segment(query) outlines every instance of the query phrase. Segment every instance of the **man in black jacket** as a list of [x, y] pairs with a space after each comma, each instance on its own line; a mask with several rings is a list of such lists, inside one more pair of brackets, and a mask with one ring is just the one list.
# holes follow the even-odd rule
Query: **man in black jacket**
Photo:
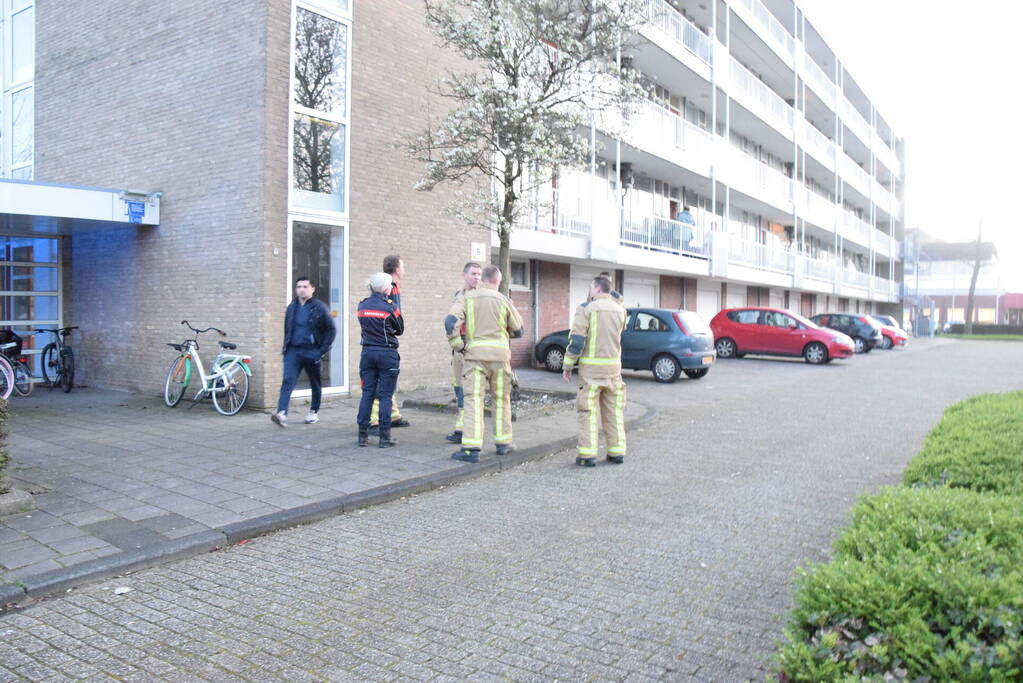
[[305, 419], [305, 423], [310, 424], [317, 422], [322, 393], [321, 358], [329, 352], [336, 335], [336, 328], [327, 304], [313, 297], [315, 289], [308, 277], [298, 277], [295, 283], [296, 297], [287, 308], [284, 325], [284, 343], [282, 351], [284, 358], [284, 371], [276, 414], [271, 415], [271, 420], [282, 428], [287, 426], [287, 412], [291, 394], [302, 370], [306, 371], [312, 393], [310, 410]]
[[375, 399], [379, 399], [379, 448], [395, 446], [390, 437], [392, 399], [400, 369], [399, 342], [397, 338], [404, 332], [404, 322], [392, 297], [392, 276], [384, 272], [372, 274], [368, 283], [371, 292], [370, 296], [359, 303], [357, 315], [361, 330], [361, 341], [360, 376], [363, 394], [360, 401], [357, 419], [359, 446], [367, 446], [371, 410]]

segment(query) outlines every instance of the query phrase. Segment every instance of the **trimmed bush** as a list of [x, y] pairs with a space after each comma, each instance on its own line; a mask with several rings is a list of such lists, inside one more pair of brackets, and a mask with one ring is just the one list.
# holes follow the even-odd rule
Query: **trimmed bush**
[[8, 405], [6, 400], [0, 398], [0, 494], [7, 493], [9, 488], [5, 475], [5, 470], [8, 463], [7, 448], [7, 433]]
[[927, 437], [922, 450], [907, 467], [902, 481], [907, 485], [944, 485], [1005, 494], [1023, 495], [1023, 390], [1006, 394], [977, 396], [948, 408], [943, 419]]

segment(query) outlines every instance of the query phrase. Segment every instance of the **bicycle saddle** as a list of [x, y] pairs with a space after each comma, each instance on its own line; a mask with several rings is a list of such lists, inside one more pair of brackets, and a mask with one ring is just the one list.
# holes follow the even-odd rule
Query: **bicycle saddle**
[[179, 351], [183, 351], [183, 345], [179, 344], [168, 343], [167, 345], [170, 346]]
[[229, 350], [233, 350], [237, 348], [237, 345], [234, 343], [220, 341], [218, 342], [219, 346], [223, 349]]

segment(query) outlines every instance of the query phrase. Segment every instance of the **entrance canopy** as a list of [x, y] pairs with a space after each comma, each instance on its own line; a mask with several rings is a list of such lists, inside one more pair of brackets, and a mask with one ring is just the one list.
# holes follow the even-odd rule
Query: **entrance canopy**
[[101, 230], [133, 225], [159, 226], [161, 192], [154, 193], [73, 186], [21, 180], [0, 180], [0, 233], [21, 234], [67, 235], [82, 231]]

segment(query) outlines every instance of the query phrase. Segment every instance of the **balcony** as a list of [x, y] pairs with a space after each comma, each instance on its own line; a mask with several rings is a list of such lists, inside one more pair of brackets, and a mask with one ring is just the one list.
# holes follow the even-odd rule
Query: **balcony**
[[844, 97], [840, 98], [841, 106], [841, 118], [843, 122], [865, 145], [871, 145], [871, 135], [872, 129], [859, 111]]
[[836, 204], [830, 199], [819, 194], [810, 188], [804, 186], [801, 190], [797, 189], [797, 193], [802, 195], [802, 216], [815, 225], [830, 231], [834, 228], [836, 215], [835, 214]]
[[729, 261], [736, 264], [764, 270], [787, 274], [792, 273], [794, 256], [793, 252], [777, 244], [764, 244], [738, 239], [733, 236], [730, 243], [729, 256]]
[[844, 179], [866, 198], [870, 198], [870, 189], [872, 182], [872, 178], [857, 162], [847, 155], [843, 153], [842, 157], [841, 174]]
[[744, 94], [744, 98], [736, 98], [748, 109], [770, 124], [787, 137], [792, 138], [795, 117], [793, 108], [767, 85], [758, 79], [735, 58], [731, 56], [730, 72], [732, 85]]
[[818, 259], [807, 257], [803, 257], [803, 273], [805, 277], [826, 282], [833, 283], [835, 274], [835, 266], [831, 263]]
[[696, 56], [708, 65], [712, 64], [712, 44], [710, 38], [664, 0], [643, 0], [643, 11], [650, 24], [660, 29], [674, 41]]
[[750, 196], [787, 211], [791, 212], [792, 190], [792, 183], [790, 178], [733, 146], [731, 150], [731, 160], [730, 177], [732, 186]]
[[883, 256], [889, 257], [893, 255], [892, 246], [893, 239], [890, 236], [875, 228], [876, 229], [872, 229], [872, 247], [875, 252]]
[[811, 57], [808, 53], [804, 53], [804, 66], [803, 71], [804, 79], [809, 86], [813, 89], [821, 100], [833, 111], [835, 106], [835, 102], [837, 90], [836, 84], [828, 77], [824, 71]]
[[696, 226], [669, 219], [663, 217], [627, 215], [621, 221], [620, 241], [621, 245], [707, 259], [710, 254], [710, 240], [708, 231]]
[[836, 155], [836, 149], [835, 144], [808, 121], [803, 118], [803, 140], [805, 149], [824, 166], [830, 170], [834, 170]]
[[886, 213], [889, 212], [892, 197], [890, 192], [879, 182], [875, 178], [871, 178], [872, 182], [873, 199], [874, 203], [882, 207]]
[[871, 283], [874, 296], [880, 296], [889, 301], [895, 301], [898, 297], [898, 284], [894, 281], [884, 278], [874, 276]]
[[752, 23], [743, 16], [744, 20], [749, 25], [779, 54], [791, 60], [795, 52], [795, 40], [782, 24], [766, 7], [760, 0], [738, 0], [732, 8], [742, 8], [748, 16], [752, 18]]
[[846, 268], [842, 270], [842, 284], [865, 289], [869, 289], [871, 277], [868, 273]]
[[[652, 101], [644, 101], [627, 119], [628, 127], [624, 139], [633, 146], [661, 157], [709, 177], [713, 142], [710, 133], [685, 120], [679, 115]], [[686, 158], [678, 158], [680, 154]]]
[[843, 238], [863, 246], [869, 247], [870, 243], [871, 231], [875, 228], [849, 211], [841, 211], [842, 216], [840, 224], [841, 228], [841, 234]]

